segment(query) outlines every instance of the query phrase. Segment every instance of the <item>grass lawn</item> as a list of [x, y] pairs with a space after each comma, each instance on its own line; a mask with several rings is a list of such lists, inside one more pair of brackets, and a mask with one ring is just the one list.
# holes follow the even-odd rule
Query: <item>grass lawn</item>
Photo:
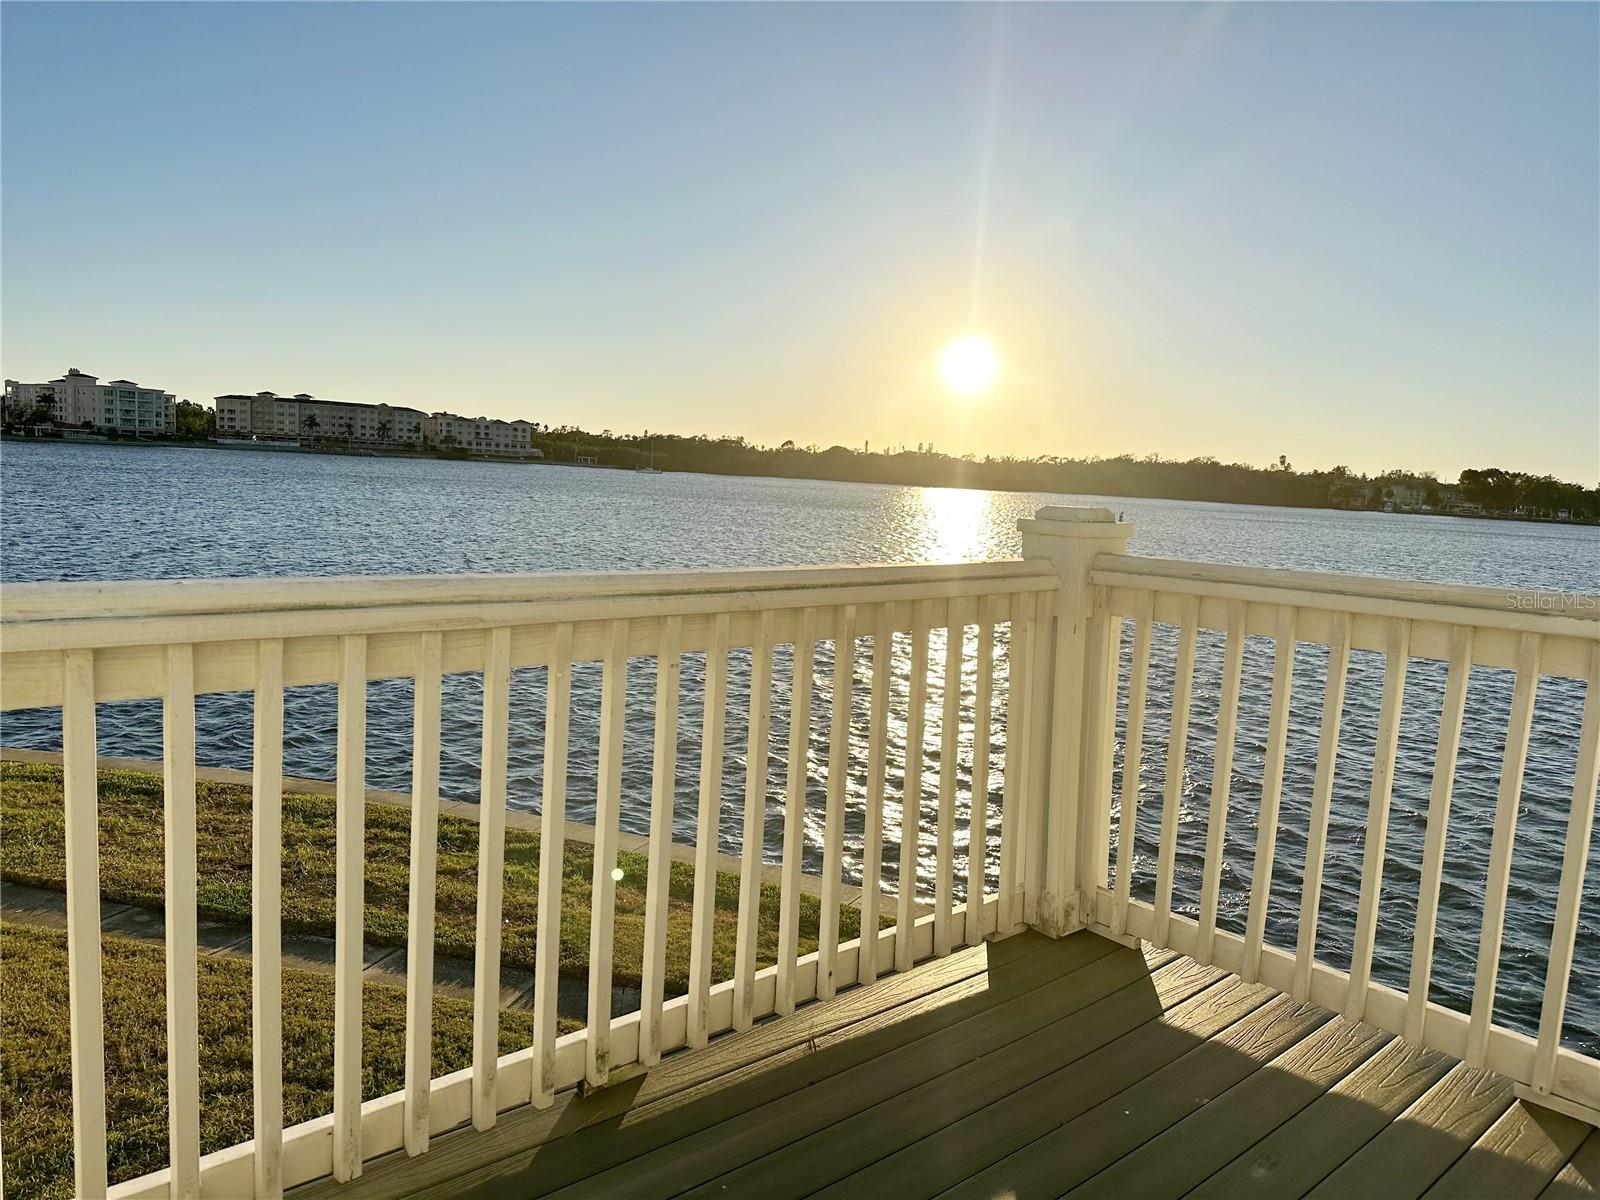
[[[110, 900], [156, 908], [163, 906], [163, 797], [161, 776], [143, 772], [102, 770], [99, 776], [101, 894]], [[59, 765], [0, 762], [0, 878], [64, 891], [62, 773]], [[200, 917], [248, 924], [251, 905], [251, 792], [246, 786], [201, 781], [197, 787], [199, 882]], [[286, 934], [334, 934], [334, 799], [288, 792], [283, 796], [283, 928]], [[410, 814], [394, 804], [369, 803], [366, 808], [365, 939], [370, 944], [404, 946], [409, 884]], [[435, 950], [442, 955], [471, 959], [475, 940], [478, 823], [444, 814], [439, 819]], [[502, 946], [504, 964], [532, 968], [535, 953], [539, 835], [531, 830], [506, 830]], [[593, 850], [571, 842], [565, 847], [560, 948], [562, 974], [586, 979]], [[614, 979], [619, 984], [638, 985], [642, 961], [647, 865], [644, 855], [623, 853], [618, 862], [625, 873], [616, 890]], [[666, 994], [681, 994], [687, 987], [693, 872], [690, 863], [671, 864]], [[717, 981], [733, 976], [738, 890], [736, 874], [717, 874], [713, 976]], [[779, 890], [767, 884], [761, 895], [759, 953], [762, 966], [776, 958]], [[803, 894], [800, 904], [800, 953], [815, 950], [820, 908], [817, 898]], [[859, 912], [845, 906], [840, 917], [840, 941], [858, 936]]]
[[[70, 1197], [72, 1193], [72, 1117], [65, 934], [60, 931], [0, 923], [0, 1122], [4, 1135], [6, 1195], [14, 1199]], [[163, 948], [109, 935], [103, 939], [108, 1153], [113, 1183], [167, 1166], [165, 965]], [[198, 977], [203, 1152], [217, 1150], [253, 1137], [250, 964], [237, 959], [201, 958]], [[332, 1111], [333, 976], [286, 970], [282, 978], [285, 1126]], [[404, 1078], [405, 997], [403, 988], [367, 982], [363, 999], [363, 1094], [370, 1100], [401, 1088]], [[471, 1065], [472, 1013], [469, 1001], [435, 996], [433, 1015], [433, 1074], [440, 1075]], [[504, 1054], [532, 1043], [532, 1012], [503, 1011], [500, 1022], [500, 1050]]]
[[[6, 923], [0, 927], [0, 1125], [4, 1131], [4, 1179], [9, 1197], [67, 1197], [72, 1191], [72, 1128], [65, 937], [59, 931]], [[134, 1177], [167, 1165], [164, 949], [108, 935], [103, 940], [109, 1148], [112, 1180]], [[252, 1137], [249, 963], [241, 960], [203, 957], [199, 964], [202, 1141], [208, 1152]], [[159, 908], [163, 905], [162, 778], [145, 772], [100, 771], [101, 893], [120, 902]], [[61, 767], [4, 761], [0, 773], [0, 878], [64, 891]], [[201, 782], [198, 787], [199, 914], [204, 918], [244, 923], [250, 919], [250, 791], [239, 785]], [[283, 925], [285, 932], [331, 936], [334, 931], [334, 800], [290, 792], [284, 798]], [[283, 984], [285, 1124], [331, 1111], [333, 976], [285, 970]], [[410, 813], [396, 806], [374, 803], [366, 808], [365, 940], [375, 944], [404, 945], [409, 881]], [[476, 916], [477, 822], [447, 815], [439, 817], [436, 948], [439, 954], [471, 958]], [[539, 836], [529, 830], [506, 831], [503, 957], [508, 965], [534, 965]], [[364, 1095], [378, 1098], [403, 1086], [404, 989], [367, 982], [364, 995]], [[566, 845], [563, 869], [561, 972], [580, 979], [587, 975], [592, 851], [587, 845]], [[647, 864], [643, 855], [623, 854], [616, 901], [615, 980], [636, 986], [641, 969]], [[666, 974], [669, 996], [686, 989], [693, 875], [689, 864], [673, 863]], [[471, 1063], [471, 1005], [462, 999], [434, 998], [434, 1074], [441, 1075]], [[717, 878], [714, 977], [732, 977], [739, 879], [722, 872]], [[775, 961], [779, 891], [762, 888], [760, 954], [763, 965]], [[502, 1053], [532, 1041], [532, 1013], [507, 1010], [500, 1019]], [[815, 949], [820, 904], [801, 896], [801, 952]], [[859, 913], [841, 910], [841, 941], [857, 936]]]

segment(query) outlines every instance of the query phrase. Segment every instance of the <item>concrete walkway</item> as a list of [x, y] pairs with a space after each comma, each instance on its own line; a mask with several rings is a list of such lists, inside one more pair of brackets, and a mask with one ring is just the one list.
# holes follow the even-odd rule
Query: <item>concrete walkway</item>
[[[98, 758], [98, 769], [162, 774], [163, 765], [160, 761], [103, 756]], [[0, 747], [0, 761], [62, 765], [62, 754], [56, 752]], [[283, 778], [283, 792], [335, 797], [337, 791], [335, 783], [296, 777]], [[196, 779], [252, 787], [252, 777], [249, 771], [196, 766]], [[369, 804], [383, 804], [411, 810], [410, 794], [369, 788], [365, 795]], [[480, 808], [475, 802], [440, 800], [439, 813], [477, 822]], [[506, 827], [539, 832], [541, 817], [536, 813], [509, 808], [506, 815]], [[595, 839], [594, 826], [567, 820], [563, 833], [567, 842], [593, 846]], [[617, 841], [620, 852], [644, 853], [648, 846], [648, 836], [621, 830]], [[693, 845], [671, 842], [668, 854], [673, 860], [688, 863], [695, 861], [696, 849]], [[720, 853], [715, 856], [716, 870], [738, 876], [742, 870], [739, 857]], [[761, 867], [761, 882], [775, 886], [781, 884], [781, 866], [764, 863]], [[822, 880], [817, 876], [800, 875], [801, 891], [820, 897]], [[862, 889], [846, 885], [841, 888], [841, 904], [858, 907]], [[892, 910], [895, 894], [884, 891], [884, 901]], [[918, 905], [918, 914], [928, 911], [927, 906]]]
[[[0, 917], [11, 923], [59, 929], [66, 928], [65, 896], [63, 892], [0, 881]], [[103, 899], [101, 909], [102, 935], [130, 939], [162, 949], [166, 943], [163, 911]], [[333, 974], [335, 946], [333, 938], [286, 934], [282, 940], [282, 965], [287, 970]], [[252, 954], [249, 926], [202, 920], [198, 926], [199, 954], [249, 961]], [[371, 981], [404, 988], [406, 984], [406, 948], [370, 945], [365, 948], [364, 976]], [[435, 993], [469, 1001], [473, 998], [474, 961], [435, 954]], [[533, 972], [505, 965], [501, 972], [501, 1008], [531, 1010], [533, 1006]], [[583, 1020], [587, 1012], [587, 983], [561, 976], [558, 985], [558, 1010], [561, 1015]], [[613, 988], [613, 1016], [637, 1010], [641, 998], [637, 988], [618, 986]]]

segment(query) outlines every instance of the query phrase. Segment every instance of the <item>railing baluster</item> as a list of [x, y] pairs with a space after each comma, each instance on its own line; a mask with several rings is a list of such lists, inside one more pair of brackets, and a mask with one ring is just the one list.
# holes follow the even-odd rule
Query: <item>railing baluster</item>
[[1153, 939], [1156, 945], [1165, 947], [1169, 925], [1178, 828], [1183, 792], [1183, 782], [1196, 645], [1199, 600], [1197, 596], [1183, 596], [1177, 647], [1168, 750], [1165, 766], [1163, 807], [1158, 856]]
[[1005, 716], [1006, 741], [1002, 795], [1001, 838], [998, 884], [997, 932], [1009, 933], [1023, 920], [1015, 905], [1021, 879], [1026, 819], [1024, 811], [1029, 757], [1028, 734], [1030, 706], [1029, 681], [1032, 653], [1035, 600], [1032, 592], [1014, 595], [1008, 643], [1008, 689]]
[[734, 1029], [740, 1032], [752, 1028], [754, 1017], [754, 980], [757, 964], [770, 738], [771, 686], [775, 615], [770, 608], [760, 614], [752, 654], [747, 758], [741, 850], [740, 887], [736, 949], [734, 1008]]
[[705, 1047], [709, 1038], [709, 1014], [715, 914], [716, 864], [720, 820], [730, 616], [724, 612], [713, 618], [711, 640], [707, 655], [693, 901], [687, 1043], [690, 1048]]
[[101, 952], [96, 722], [93, 650], [67, 650], [63, 659], [64, 840], [67, 877], [67, 930], [75, 1194], [81, 1198], [104, 1197], [107, 1190], [107, 1167]]
[[1343, 1016], [1356, 1022], [1364, 1017], [1375, 938], [1400, 724], [1409, 657], [1410, 621], [1396, 618], [1388, 623], [1385, 671], [1365, 838], [1361, 890], [1353, 936], [1352, 959]]
[[1535, 1091], [1548, 1093], [1552, 1085], [1568, 993], [1586, 865], [1595, 813], [1597, 787], [1600, 783], [1600, 643], [1590, 647], [1583, 717], [1580, 731], [1567, 833], [1531, 1082]]
[[1027, 761], [1022, 845], [1020, 849], [1024, 892], [1024, 920], [1037, 928], [1041, 920], [1041, 905], [1049, 870], [1049, 812], [1051, 801], [1049, 768], [1057, 750], [1052, 725], [1052, 707], [1058, 686], [1054, 667], [1059, 641], [1056, 629], [1055, 591], [1036, 592], [1037, 606], [1033, 627], [1028, 716], [1030, 752]]
[[1404, 1028], [1407, 1041], [1422, 1042], [1430, 984], [1434, 939], [1455, 771], [1471, 670], [1474, 635], [1472, 627], [1458, 626], [1451, 631], [1449, 667], [1442, 706], [1427, 816], [1409, 987]]
[[430, 1136], [431, 1052], [440, 758], [442, 633], [426, 632], [418, 637], [418, 664], [414, 681], [413, 716], [412, 808], [408, 909], [405, 1112], [405, 1150], [411, 1157], [427, 1151]]
[[1120, 789], [1116, 877], [1111, 929], [1118, 937], [1126, 933], [1140, 801], [1144, 727], [1153, 621], [1154, 593], [1147, 591], [1139, 593], [1130, 666], [1130, 677], [1125, 734], [1124, 764]]
[[510, 665], [510, 629], [502, 627], [489, 630], [486, 662], [483, 678], [483, 707], [475, 955], [472, 1117], [474, 1128], [483, 1131], [493, 1127], [497, 1119], [496, 1088], [499, 1031], [501, 935], [504, 877], [504, 840], [506, 817]]
[[864, 984], [873, 982], [877, 975], [877, 937], [880, 919], [883, 836], [883, 800], [886, 787], [888, 704], [893, 645], [893, 605], [886, 603], [877, 606], [873, 640], [869, 713], [869, 741], [863, 843], [862, 895], [860, 905], [861, 950], [858, 959], [858, 981]]
[[943, 669], [942, 711], [940, 737], [940, 767], [937, 818], [934, 923], [934, 952], [937, 957], [947, 955], [952, 948], [952, 915], [954, 884], [954, 835], [960, 740], [960, 696], [965, 631], [963, 602], [951, 598], [947, 603], [946, 641]]
[[612, 1002], [616, 864], [618, 851], [621, 775], [625, 709], [629, 620], [619, 619], [608, 623], [608, 644], [603, 663], [598, 782], [593, 855], [585, 1079], [590, 1086], [603, 1086], [609, 1078]]
[[1212, 965], [1225, 840], [1246, 633], [1246, 605], [1240, 601], [1230, 601], [1227, 610], [1226, 643], [1222, 672], [1216, 741], [1213, 763], [1205, 854], [1195, 960], [1207, 965]]
[[1523, 776], [1540, 668], [1541, 636], [1526, 632], [1518, 639], [1516, 677], [1508, 725], [1485, 890], [1482, 928], [1464, 1062], [1477, 1068], [1485, 1064], [1493, 1013], [1518, 807], [1521, 801]]
[[534, 1040], [532, 1103], [545, 1109], [554, 1103], [561, 925], [561, 896], [564, 865], [565, 813], [574, 626], [564, 622], [556, 626], [547, 674], [545, 735], [540, 826], [541, 835], [536, 924]]
[[837, 991], [837, 957], [842, 876], [844, 807], [849, 765], [854, 666], [856, 607], [846, 605], [835, 614], [838, 622], [834, 646], [833, 686], [824, 846], [823, 876], [820, 891], [819, 950], [817, 998], [830, 1000]]
[[667, 939], [677, 755], [677, 730], [682, 638], [682, 617], [670, 616], [664, 620], [657, 661], [650, 831], [648, 848], [645, 940], [641, 987], [640, 1063], [647, 1067], [657, 1065], [661, 1058], [665, 959]]
[[1092, 589], [1085, 648], [1085, 702], [1082, 774], [1083, 812], [1079, 837], [1079, 874], [1082, 903], [1081, 920], [1088, 925], [1099, 922], [1099, 894], [1109, 886], [1110, 823], [1113, 789], [1114, 753], [1122, 619], [1111, 612], [1109, 590], [1098, 586]]
[[274, 1200], [282, 1195], [282, 1140], [283, 1118], [281, 981], [281, 945], [283, 685], [283, 641], [274, 639], [257, 642], [253, 717], [252, 788], [252, 1024], [254, 1140], [254, 1194], [257, 1200]]
[[816, 612], [809, 607], [802, 610], [793, 651], [787, 781], [784, 825], [777, 974], [776, 1010], [781, 1016], [794, 1012], [798, 953], [800, 885], [803, 863], [804, 836]]
[[984, 919], [987, 864], [990, 741], [992, 734], [992, 692], [994, 661], [995, 596], [987, 596], [982, 599], [978, 619], [978, 638], [976, 651], [972, 782], [970, 791], [966, 889], [965, 945], [978, 945], [986, 932]]
[[194, 660], [193, 645], [180, 644], [167, 647], [163, 716], [166, 980], [170, 1194], [173, 1198], [198, 1196], [200, 1150], [198, 1032], [197, 864]]
[[335, 986], [333, 1109], [333, 1175], [340, 1183], [359, 1177], [362, 1170], [362, 975], [364, 967], [364, 830], [367, 660], [365, 636], [341, 636], [337, 734]]
[[1296, 645], [1296, 610], [1290, 606], [1279, 606], [1277, 610], [1273, 693], [1269, 717], [1268, 741], [1263, 780], [1260, 821], [1252, 875], [1243, 968], [1239, 973], [1247, 983], [1257, 982], [1271, 885], [1278, 815], [1284, 769], [1292, 676]]
[[911, 672], [909, 684], [907, 730], [904, 758], [903, 795], [896, 914], [895, 970], [902, 972], [909, 970], [914, 960], [914, 929], [923, 767], [925, 716], [931, 615], [929, 601], [920, 601], [915, 605], [911, 641]]
[[1348, 670], [1348, 656], [1352, 625], [1349, 614], [1334, 615], [1323, 700], [1302, 890], [1292, 995], [1302, 1003], [1309, 999], [1311, 974], [1316, 955], [1316, 940], [1325, 853]]

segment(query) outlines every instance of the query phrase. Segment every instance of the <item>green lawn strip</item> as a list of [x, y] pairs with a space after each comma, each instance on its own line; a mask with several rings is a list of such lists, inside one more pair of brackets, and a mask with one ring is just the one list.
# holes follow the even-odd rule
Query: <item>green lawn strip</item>
[[[0, 922], [0, 1123], [4, 1129], [4, 1176], [8, 1198], [54, 1198], [72, 1195], [72, 1118], [66, 942], [62, 931]], [[168, 1158], [164, 950], [160, 947], [108, 934], [102, 941], [108, 1146], [112, 1182], [164, 1168]], [[236, 959], [201, 958], [198, 975], [202, 1151], [208, 1152], [251, 1139], [253, 1128], [250, 964]], [[291, 1125], [332, 1111], [333, 977], [286, 969], [282, 985], [284, 1121]], [[404, 1082], [405, 992], [401, 987], [367, 982], [363, 994], [363, 1094], [368, 1100], [399, 1090]], [[437, 1077], [471, 1065], [473, 1008], [469, 1001], [435, 996], [433, 1012], [433, 1074]], [[507, 1053], [532, 1043], [533, 1013], [507, 1010], [500, 1016], [500, 1051]]]
[[[101, 894], [109, 900], [155, 908], [163, 905], [163, 789], [160, 775], [103, 769], [99, 774]], [[0, 761], [0, 878], [61, 891], [65, 889], [61, 767]], [[283, 929], [288, 934], [334, 935], [335, 801], [328, 797], [286, 792], [283, 798]], [[197, 790], [200, 917], [248, 924], [251, 905], [251, 791], [242, 785], [200, 781]], [[410, 813], [397, 805], [366, 804], [365, 939], [373, 945], [405, 945], [409, 883]], [[439, 819], [435, 946], [439, 954], [471, 959], [475, 941], [478, 822], [442, 814]], [[501, 951], [505, 965], [532, 968], [535, 953], [539, 836], [531, 830], [507, 829]], [[562, 975], [587, 977], [593, 848], [568, 842], [564, 852], [560, 951]], [[637, 986], [641, 972], [647, 868], [645, 855], [625, 852], [618, 857], [624, 876], [616, 885], [614, 982]], [[670, 874], [666, 976], [667, 995], [681, 994], [687, 987], [693, 882], [692, 864], [673, 862]], [[712, 978], [725, 980], [733, 974], [739, 885], [737, 874], [717, 873]], [[780, 889], [762, 885], [757, 953], [762, 966], [776, 962]], [[800, 896], [800, 953], [815, 949], [821, 907], [815, 896]], [[859, 912], [843, 906], [840, 918], [840, 941], [858, 936]]]

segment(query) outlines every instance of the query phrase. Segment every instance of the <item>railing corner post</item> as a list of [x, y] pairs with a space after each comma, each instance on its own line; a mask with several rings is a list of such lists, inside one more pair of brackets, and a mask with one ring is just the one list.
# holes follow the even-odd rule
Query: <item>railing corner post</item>
[[1115, 675], [1110, 618], [1097, 605], [1089, 574], [1100, 554], [1122, 554], [1135, 528], [1101, 507], [1049, 506], [1018, 522], [1025, 560], [1048, 562], [1060, 577], [1051, 620], [1040, 628], [1046, 667], [1032, 693], [1039, 770], [1031, 770], [1026, 802], [1036, 816], [1027, 823], [1040, 843], [1026, 846], [1024, 886], [1035, 929], [1055, 938], [1090, 924], [1096, 888], [1105, 882], [1104, 836], [1110, 788], [1096, 785], [1102, 775], [1109, 784], [1109, 727], [1116, 697], [1106, 682]]

